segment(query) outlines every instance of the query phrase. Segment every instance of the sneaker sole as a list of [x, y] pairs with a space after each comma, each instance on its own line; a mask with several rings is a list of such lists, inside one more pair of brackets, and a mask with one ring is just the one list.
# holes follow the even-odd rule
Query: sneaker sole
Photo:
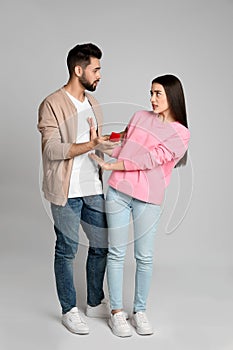
[[83, 335], [89, 334], [89, 330], [87, 331], [88, 330], [84, 331], [86, 330], [75, 331], [73, 330], [68, 326], [64, 323], [62, 321], [62, 323], [71, 333]]
[[140, 327], [139, 329], [134, 321], [133, 319], [131, 322], [131, 323], [136, 330], [136, 332], [140, 335], [152, 335], [154, 333], [153, 330], [146, 330], [148, 331], [144, 330], [140, 330]]

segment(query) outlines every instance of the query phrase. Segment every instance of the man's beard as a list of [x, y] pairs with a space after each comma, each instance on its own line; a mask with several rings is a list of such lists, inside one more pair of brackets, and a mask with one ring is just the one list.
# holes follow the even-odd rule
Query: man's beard
[[79, 78], [80, 83], [81, 83], [86, 90], [91, 91], [95, 91], [96, 89], [97, 83], [95, 86], [94, 84], [99, 81], [97, 80], [95, 81], [91, 84], [86, 78], [85, 73], [82, 73], [84, 74], [80, 77]]

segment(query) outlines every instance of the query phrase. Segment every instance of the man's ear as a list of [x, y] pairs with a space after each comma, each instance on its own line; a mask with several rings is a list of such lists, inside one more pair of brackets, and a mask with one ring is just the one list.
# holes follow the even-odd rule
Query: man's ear
[[83, 71], [82, 67], [78, 65], [76, 67], [75, 65], [74, 71], [76, 76], [79, 77], [82, 75]]

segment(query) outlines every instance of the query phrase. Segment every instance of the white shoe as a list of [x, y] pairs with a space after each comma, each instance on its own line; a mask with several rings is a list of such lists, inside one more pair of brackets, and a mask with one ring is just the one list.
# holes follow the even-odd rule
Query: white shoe
[[100, 304], [94, 307], [87, 305], [86, 312], [86, 316], [94, 318], [109, 318], [111, 313], [109, 303], [106, 299], [103, 299]]
[[108, 323], [110, 327], [112, 330], [113, 334], [119, 337], [127, 337], [132, 336], [132, 334], [130, 326], [127, 321], [125, 315], [125, 313], [121, 311], [114, 314], [114, 316], [112, 313], [108, 321]]
[[153, 334], [153, 331], [151, 326], [149, 322], [145, 313], [146, 312], [140, 311], [134, 314], [133, 315], [131, 321], [132, 325], [136, 328], [136, 332], [141, 335], [148, 335]]
[[70, 331], [74, 333], [81, 334], [88, 334], [89, 332], [89, 328], [85, 321], [81, 318], [81, 316], [77, 307], [73, 307], [71, 310], [63, 315], [62, 316], [62, 324]]
[[[87, 305], [86, 312], [86, 316], [94, 318], [109, 318], [111, 314], [111, 310], [110, 308], [109, 301], [108, 300], [104, 298], [101, 302], [102, 303], [94, 307]], [[129, 318], [128, 313], [124, 311], [122, 311], [127, 319]]]

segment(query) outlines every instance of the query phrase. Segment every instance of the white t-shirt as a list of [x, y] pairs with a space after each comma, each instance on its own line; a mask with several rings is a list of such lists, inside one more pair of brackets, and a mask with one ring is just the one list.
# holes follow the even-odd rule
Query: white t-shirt
[[[88, 152], [81, 155], [74, 157], [69, 189], [68, 198], [80, 197], [99, 194], [103, 194], [102, 184], [99, 178], [99, 169], [97, 164], [92, 160], [88, 156]], [[91, 117], [93, 118], [96, 128], [97, 126], [97, 122], [94, 114], [90, 104], [88, 101], [87, 97], [85, 97], [84, 102], [78, 100], [67, 92], [67, 94], [76, 107], [78, 114], [78, 121], [77, 125], [78, 131], [77, 136], [76, 143], [82, 143], [90, 141], [90, 127], [88, 122], [88, 118]]]

